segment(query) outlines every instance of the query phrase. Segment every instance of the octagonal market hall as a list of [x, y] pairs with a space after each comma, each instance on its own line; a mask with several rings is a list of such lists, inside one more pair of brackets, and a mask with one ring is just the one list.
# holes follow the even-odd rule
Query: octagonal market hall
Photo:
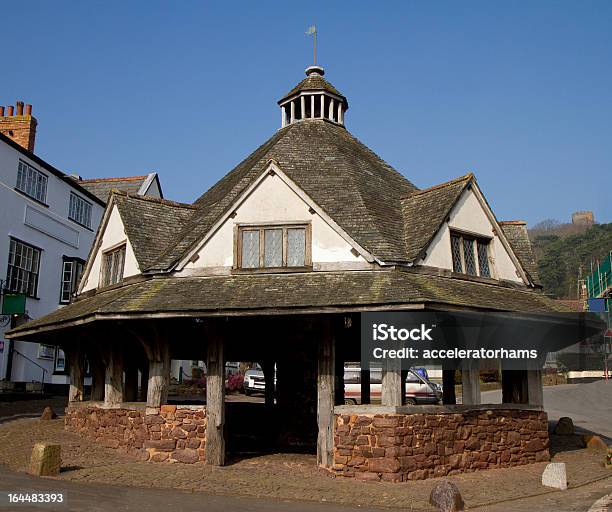
[[[444, 368], [442, 405], [406, 405], [402, 372], [398, 369], [382, 370], [380, 403], [372, 403], [370, 371], [360, 370], [360, 401], [347, 404], [343, 370], [347, 362], [360, 360], [359, 314], [374, 311], [500, 311], [530, 314], [557, 312], [561, 307], [543, 295], [524, 221], [498, 221], [472, 173], [421, 190], [351, 134], [346, 125], [349, 102], [325, 77], [321, 66], [307, 67], [305, 78], [279, 100], [281, 127], [191, 205], [113, 191], [72, 303], [46, 316], [23, 323], [8, 333], [7, 338], [61, 346], [66, 355], [70, 374], [69, 404], [65, 418], [66, 428], [151, 462], [225, 464], [228, 454], [263, 451], [316, 451], [318, 464], [341, 476], [398, 481], [548, 460], [547, 416], [542, 408], [541, 370], [503, 371], [503, 404], [481, 404], [478, 369], [461, 368], [462, 404], [455, 404], [455, 367]], [[226, 361], [257, 361], [265, 377], [264, 399], [257, 403], [226, 400]], [[176, 361], [206, 361], [206, 390], [200, 401], [168, 400], [171, 364]]]

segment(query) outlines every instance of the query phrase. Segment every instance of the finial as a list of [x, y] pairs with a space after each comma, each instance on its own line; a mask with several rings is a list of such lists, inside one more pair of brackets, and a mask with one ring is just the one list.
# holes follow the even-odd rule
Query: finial
[[305, 72], [308, 77], [312, 74], [323, 76], [325, 73], [324, 68], [320, 66], [314, 65], [306, 68]]

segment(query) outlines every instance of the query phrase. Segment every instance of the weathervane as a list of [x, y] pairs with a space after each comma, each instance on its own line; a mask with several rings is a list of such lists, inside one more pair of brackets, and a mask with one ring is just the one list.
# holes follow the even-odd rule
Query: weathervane
[[314, 65], [316, 65], [316, 61], [317, 41], [317, 30], [315, 25], [313, 25], [309, 27], [305, 33], [307, 35], [313, 35], [314, 37]]

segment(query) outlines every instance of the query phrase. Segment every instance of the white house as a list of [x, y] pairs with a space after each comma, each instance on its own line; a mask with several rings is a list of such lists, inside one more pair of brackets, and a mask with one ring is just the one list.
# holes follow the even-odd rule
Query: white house
[[[18, 101], [16, 109], [0, 107], [0, 279], [5, 293], [25, 294], [25, 318], [38, 318], [70, 302], [93, 241], [111, 189], [127, 190], [133, 193], [161, 197], [161, 187], [156, 173], [136, 177], [85, 180], [63, 173], [33, 153], [37, 123], [31, 112], [31, 106]], [[0, 379], [17, 383], [43, 382], [50, 384], [67, 384], [63, 352], [50, 345], [7, 341], [3, 334], [12, 325], [23, 322], [23, 318], [2, 315], [0, 319]]]

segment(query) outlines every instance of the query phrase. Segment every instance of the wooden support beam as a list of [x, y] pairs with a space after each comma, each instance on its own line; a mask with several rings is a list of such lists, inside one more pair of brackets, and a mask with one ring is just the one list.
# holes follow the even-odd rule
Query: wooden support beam
[[360, 403], [363, 404], [371, 404], [371, 383], [370, 372], [369, 368], [361, 368], [360, 383], [361, 389], [360, 398], [361, 396]]
[[275, 362], [271, 359], [266, 359], [261, 361], [260, 365], [264, 374], [265, 384], [265, 404], [266, 408], [271, 408], [274, 406], [275, 394]]
[[543, 392], [542, 371], [539, 367], [534, 369], [530, 369], [526, 371], [527, 375], [527, 403], [532, 406], [536, 406], [543, 407]]
[[455, 379], [455, 368], [450, 369], [442, 369], [443, 389], [443, 394], [442, 401], [445, 405], [449, 404], [456, 405]]
[[225, 465], [225, 444], [224, 433], [225, 411], [225, 367], [223, 338], [211, 329], [209, 333], [206, 365], [207, 369], [206, 390], [206, 413], [207, 417], [206, 436], [206, 463], [210, 465], [221, 466]]
[[78, 402], [83, 401], [84, 389], [84, 370], [85, 360], [83, 351], [79, 342], [75, 344], [68, 349], [70, 382], [69, 389], [69, 402]]
[[105, 397], [105, 376], [106, 372], [104, 363], [100, 357], [98, 357], [89, 361], [92, 378], [91, 399], [93, 401], [104, 401]]
[[335, 370], [335, 346], [331, 320], [323, 318], [323, 327], [318, 344], [317, 414], [318, 428], [317, 451], [317, 461], [319, 465], [328, 468], [333, 465], [334, 410]]
[[112, 344], [108, 353], [108, 359], [106, 367], [105, 380], [105, 394], [104, 401], [106, 406], [111, 407], [117, 406], [123, 402], [123, 357], [121, 349], [118, 344]]
[[469, 363], [472, 362], [467, 362], [462, 369], [462, 403], [465, 405], [476, 405], [481, 403], [480, 375], [478, 366]]
[[140, 369], [141, 379], [140, 386], [139, 401], [146, 402], [147, 400], [148, 389], [149, 371], [149, 363], [147, 359], [142, 365]]
[[170, 359], [169, 344], [167, 339], [161, 338], [154, 341], [148, 352], [149, 361], [148, 370], [147, 403], [147, 407], [157, 408], [167, 402], [168, 391], [170, 379]]
[[340, 338], [337, 335], [334, 339], [335, 343], [334, 356], [335, 371], [334, 382], [335, 389], [334, 390], [334, 401], [335, 405], [345, 405], [345, 393], [344, 370], [344, 356], [343, 345]]
[[138, 368], [134, 362], [129, 363], [131, 364], [126, 365], [125, 370], [125, 402], [136, 402], [138, 398]]
[[388, 358], [383, 361], [382, 377], [381, 402], [382, 406], [401, 406], [403, 401], [402, 392], [404, 388], [401, 376], [401, 361], [398, 359], [392, 359]]

